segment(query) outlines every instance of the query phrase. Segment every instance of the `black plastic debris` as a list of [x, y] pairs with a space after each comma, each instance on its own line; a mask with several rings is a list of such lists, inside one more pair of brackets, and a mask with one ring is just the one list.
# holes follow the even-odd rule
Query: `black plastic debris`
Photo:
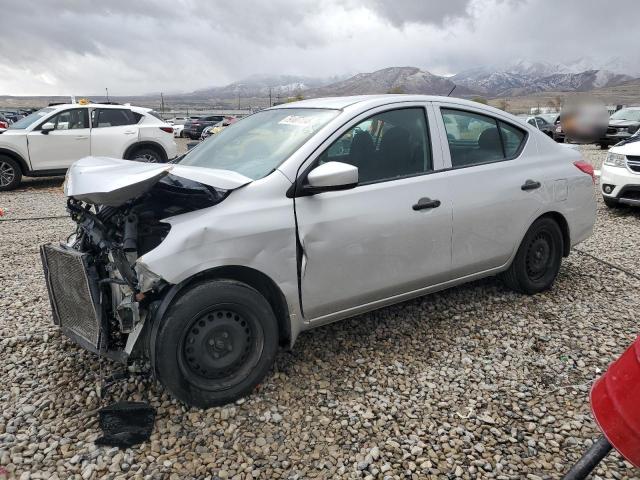
[[153, 429], [155, 417], [155, 409], [146, 403], [142, 402], [117, 402], [99, 410], [99, 422], [104, 435], [96, 440], [96, 445], [113, 446], [124, 449], [144, 442], [149, 439]]

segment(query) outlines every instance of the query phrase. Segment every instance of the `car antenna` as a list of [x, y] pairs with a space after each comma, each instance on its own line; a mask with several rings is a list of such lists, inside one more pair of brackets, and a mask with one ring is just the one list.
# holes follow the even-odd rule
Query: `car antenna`
[[453, 91], [454, 91], [457, 86], [455, 83], [453, 87], [447, 95], [447, 97], [449, 97]]

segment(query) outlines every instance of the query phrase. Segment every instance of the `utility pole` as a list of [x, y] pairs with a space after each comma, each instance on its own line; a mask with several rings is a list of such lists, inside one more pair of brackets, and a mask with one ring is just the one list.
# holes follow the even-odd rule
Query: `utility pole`
[[238, 110], [240, 110], [240, 95], [238, 92]]
[[269, 87], [269, 107], [272, 107], [272, 89], [273, 88]]
[[109, 102], [109, 95], [108, 88], [105, 87], [106, 95], [106, 100], [108, 104]]
[[164, 118], [164, 103], [163, 94], [164, 93], [160, 92], [161, 100], [161, 110], [163, 118]]

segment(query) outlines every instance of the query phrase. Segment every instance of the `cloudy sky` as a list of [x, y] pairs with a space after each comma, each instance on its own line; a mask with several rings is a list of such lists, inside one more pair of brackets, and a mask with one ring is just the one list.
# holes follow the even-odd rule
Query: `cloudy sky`
[[475, 66], [508, 62], [518, 59], [564, 63], [586, 56], [605, 62], [616, 56], [637, 68], [640, 64], [636, 23], [640, 9], [639, 0], [618, 0], [613, 3], [597, 0], [247, 0], [216, 1], [174, 0], [0, 0], [0, 95], [102, 94], [106, 86], [113, 95], [187, 91], [232, 82], [254, 74], [289, 74], [324, 77], [369, 71], [391, 66], [417, 66], [439, 74], [451, 74]]

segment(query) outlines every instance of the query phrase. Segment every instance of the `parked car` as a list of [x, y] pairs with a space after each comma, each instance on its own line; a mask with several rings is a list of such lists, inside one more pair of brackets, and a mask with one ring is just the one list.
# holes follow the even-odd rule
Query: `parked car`
[[563, 256], [592, 233], [596, 212], [592, 167], [583, 161], [578, 151], [559, 146], [535, 128], [502, 111], [472, 101], [416, 95], [379, 95], [305, 100], [264, 110], [233, 124], [171, 164], [145, 164], [105, 158], [84, 158], [69, 169], [65, 190], [77, 233], [65, 243], [43, 245], [41, 251], [55, 321], [66, 335], [93, 352], [123, 361], [135, 353], [148, 359], [157, 377], [176, 398], [202, 408], [227, 403], [252, 392], [271, 369], [279, 344], [291, 347], [301, 331], [479, 278], [499, 274], [510, 288], [531, 295], [553, 287]]
[[179, 138], [183, 138], [184, 124], [174, 124], [172, 125], [173, 129], [174, 137]]
[[175, 157], [177, 148], [173, 136], [173, 128], [150, 113], [150, 109], [118, 105], [88, 104], [66, 104], [42, 109], [12, 124], [0, 137], [0, 191], [13, 189], [20, 183], [22, 176], [47, 176], [64, 174], [69, 166], [76, 160], [91, 155], [152, 162], [164, 162]]
[[621, 141], [627, 139], [637, 132], [640, 127], [640, 107], [627, 107], [617, 111], [610, 116], [609, 125], [604, 136], [598, 142], [599, 146], [604, 149]]
[[604, 202], [609, 208], [615, 208], [621, 205], [640, 206], [640, 129], [635, 134], [610, 148], [601, 169], [600, 185]]
[[552, 138], [554, 132], [555, 126], [547, 121], [542, 115], [538, 115], [534, 116], [527, 116], [525, 119], [526, 123], [531, 125], [541, 131], [546, 135]]
[[190, 138], [193, 140], [199, 139], [202, 132], [205, 127], [214, 125], [224, 119], [224, 115], [209, 115], [207, 116], [203, 116], [196, 118], [190, 118], [185, 122], [183, 132], [183, 136]]
[[200, 139], [202, 141], [211, 136], [217, 134], [237, 120], [233, 117], [223, 117], [225, 119], [213, 125], [206, 127], [201, 134]]

